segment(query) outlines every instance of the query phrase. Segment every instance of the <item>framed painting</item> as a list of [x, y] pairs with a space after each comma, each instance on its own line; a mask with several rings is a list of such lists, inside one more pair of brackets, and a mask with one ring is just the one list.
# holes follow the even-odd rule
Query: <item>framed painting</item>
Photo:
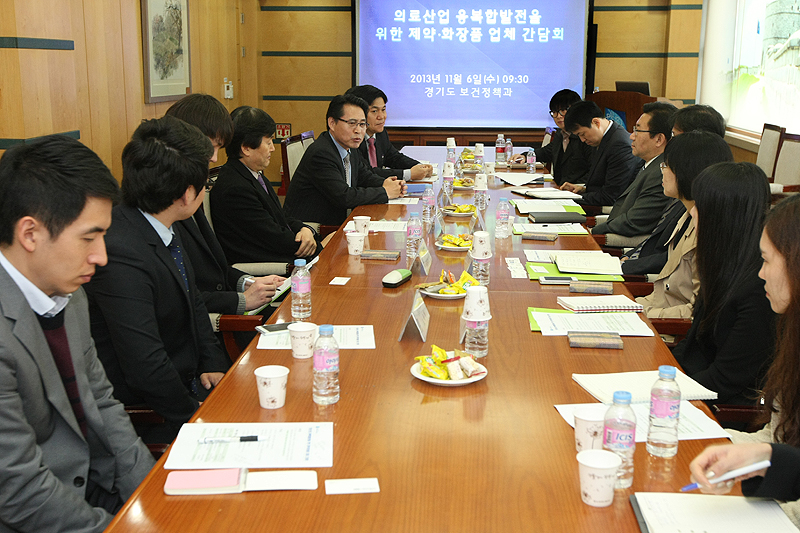
[[153, 103], [177, 100], [191, 92], [188, 14], [188, 0], [141, 0], [144, 84], [145, 92], [145, 103]]

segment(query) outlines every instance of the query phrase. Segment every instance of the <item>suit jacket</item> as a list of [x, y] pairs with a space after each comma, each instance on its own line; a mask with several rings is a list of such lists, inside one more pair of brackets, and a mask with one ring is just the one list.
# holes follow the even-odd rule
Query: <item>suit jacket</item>
[[661, 170], [659, 166], [663, 159], [662, 153], [647, 166], [641, 170], [633, 181], [616, 201], [606, 222], [596, 225], [592, 230], [593, 234], [613, 233], [629, 237], [650, 234], [657, 224], [665, 208], [672, 200], [663, 193]]
[[384, 178], [374, 173], [356, 150], [350, 150], [351, 158], [351, 186], [347, 185], [342, 159], [329, 133], [325, 131], [305, 152], [290, 183], [284, 205], [284, 210], [287, 215], [307, 222], [316, 222], [326, 225], [341, 225], [347, 217], [347, 210], [362, 205], [388, 203], [388, 196], [383, 186]]
[[535, 148], [536, 160], [545, 163], [552, 163], [552, 173], [555, 183], [561, 186], [564, 182], [577, 183], [582, 183], [586, 180], [595, 148], [583, 143], [577, 135], [569, 135], [570, 141], [565, 152], [563, 148], [563, 138], [564, 130], [558, 130], [552, 134], [550, 143], [543, 147]]
[[742, 481], [742, 491], [745, 496], [761, 497], [795, 502], [794, 501], [800, 499], [800, 449], [786, 444], [771, 443], [772, 453], [771, 464], [764, 477], [757, 477]]
[[747, 405], [753, 405], [763, 384], [763, 378], [771, 361], [775, 336], [775, 315], [766, 296], [763, 281], [754, 273], [739, 286], [728, 303], [720, 311], [715, 329], [708, 331], [700, 331], [699, 327], [704, 314], [702, 298], [698, 298], [692, 325], [686, 338], [674, 349], [673, 354], [685, 373], [706, 387], [718, 393], [718, 399], [712, 403]]
[[630, 137], [629, 133], [611, 121], [610, 129], [603, 137], [593, 156], [587, 178], [585, 182], [586, 189], [578, 203], [601, 206], [612, 205], [631, 183], [642, 160], [632, 154]]
[[98, 359], [90, 333], [86, 294], [79, 288], [64, 311], [64, 322], [88, 430], [86, 438], [79, 427], [46, 339], [35, 315], [21, 291], [4, 269], [0, 268], [0, 417], [0, 532], [21, 531], [47, 532], [64, 531], [101, 532], [113, 517], [103, 509], [93, 507], [85, 500], [86, 484], [90, 480], [110, 492], [118, 491], [123, 501], [129, 497], [154, 464], [152, 456], [136, 434], [122, 405], [112, 396], [113, 390]]
[[[230, 159], [221, 169], [218, 177], [210, 193], [211, 212], [215, 232], [229, 262], [233, 263], [248, 262], [293, 262], [300, 243], [295, 241], [296, 235], [304, 226], [303, 222], [294, 217], [285, 215], [279, 200], [272, 187], [268, 186], [266, 191], [242, 162], [237, 159]], [[319, 243], [315, 254], [322, 250]]]
[[377, 167], [371, 167], [368, 154], [368, 143], [366, 137], [359, 147], [358, 150], [362, 158], [373, 170], [377, 174], [385, 178], [390, 176], [403, 177], [403, 170], [412, 168], [420, 162], [399, 152], [394, 146], [389, 139], [388, 133], [385, 130], [375, 134], [375, 143]]
[[224, 372], [230, 367], [230, 360], [222, 350], [212, 330], [205, 306], [196, 287], [193, 269], [190, 261], [184, 261], [188, 282], [188, 291], [169, 251], [153, 228], [138, 209], [119, 204], [113, 209], [112, 224], [105, 238], [108, 256], [108, 264], [98, 268], [94, 277], [85, 287], [90, 301], [92, 332], [99, 356], [114, 387], [116, 397], [128, 405], [145, 403], [173, 424], [175, 434], [180, 424], [187, 422], [198, 406], [198, 399], [190, 393], [191, 381], [204, 372]]
[[183, 249], [192, 265], [195, 275], [195, 280], [202, 299], [208, 311], [212, 313], [231, 314], [241, 314], [245, 310], [240, 308], [240, 294], [237, 290], [238, 281], [245, 273], [229, 266], [227, 259], [221, 246], [207, 220], [201, 207], [193, 216], [185, 220], [176, 222], [173, 228], [178, 233], [183, 244]]
[[[676, 229], [677, 224], [686, 212], [685, 207], [681, 201], [673, 199], [671, 204], [667, 206], [658, 224], [649, 237], [634, 249], [626, 253], [626, 257], [633, 258], [622, 263], [623, 274], [655, 274], [660, 272], [666, 264], [668, 256], [668, 245]], [[678, 228], [677, 238], [681, 237], [686, 228]]]

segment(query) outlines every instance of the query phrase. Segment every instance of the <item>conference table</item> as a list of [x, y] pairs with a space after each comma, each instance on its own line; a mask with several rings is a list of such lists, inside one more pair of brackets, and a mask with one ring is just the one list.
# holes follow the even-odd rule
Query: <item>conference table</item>
[[[259, 350], [253, 341], [193, 417], [193, 422], [332, 422], [334, 427], [333, 468], [317, 468], [319, 488], [313, 491], [283, 491], [204, 496], [165, 496], [163, 489], [167, 474], [163, 457], [110, 525], [108, 531], [211, 532], [289, 531], [430, 532], [592, 531], [637, 532], [639, 528], [628, 497], [636, 491], [675, 491], [689, 482], [688, 462], [706, 446], [722, 440], [681, 441], [676, 458], [650, 457], [642, 442], [636, 446], [634, 483], [630, 489], [617, 491], [611, 507], [592, 508], [581, 501], [573, 430], [556, 411], [554, 405], [597, 401], [574, 381], [571, 374], [653, 370], [662, 364], [677, 364], [660, 337], [625, 337], [623, 350], [570, 348], [566, 337], [531, 332], [526, 312], [527, 307], [558, 308], [556, 297], [569, 294], [567, 286], [540, 286], [539, 282], [512, 278], [504, 260], [513, 256], [525, 262], [523, 249], [597, 249], [590, 235], [560, 236], [555, 242], [521, 240], [520, 235], [494, 241], [489, 294], [492, 317], [489, 323], [489, 355], [481, 361], [489, 371], [485, 379], [462, 387], [439, 387], [413, 377], [410, 370], [417, 356], [430, 354], [432, 343], [448, 350], [459, 348], [459, 320], [464, 300], [424, 299], [431, 318], [426, 342], [411, 328], [397, 341], [411, 310], [416, 284], [437, 279], [442, 269], [461, 274], [466, 253], [437, 250], [433, 243], [438, 226], [424, 237], [434, 262], [427, 277], [416, 263], [412, 280], [395, 289], [382, 288], [381, 278], [391, 270], [406, 267], [404, 232], [370, 233], [367, 248], [402, 251], [398, 261], [365, 260], [348, 254], [343, 231], [337, 231], [311, 271], [313, 311], [310, 320], [317, 324], [374, 325], [376, 350], [340, 350], [341, 400], [332, 406], [317, 406], [312, 400], [312, 360], [293, 359], [290, 350]], [[290, 368], [285, 407], [276, 410], [260, 409], [253, 370], [271, 363]], [[324, 479], [378, 478], [380, 493], [325, 495]], [[350, 216], [368, 215], [374, 220], [405, 220], [418, 205], [381, 205], [358, 206]], [[487, 231], [494, 233], [494, 208], [505, 185], [490, 178], [490, 199], [486, 214]], [[270, 323], [291, 321], [289, 296], [270, 318]], [[457, 230], [470, 219], [445, 217], [446, 231]], [[455, 202], [470, 203], [472, 192], [457, 193]], [[329, 285], [334, 276], [351, 278], [345, 286]], [[430, 161], [442, 156], [443, 148], [428, 150]], [[628, 294], [622, 283], [614, 283], [614, 293]], [[702, 402], [694, 403], [709, 414]]]

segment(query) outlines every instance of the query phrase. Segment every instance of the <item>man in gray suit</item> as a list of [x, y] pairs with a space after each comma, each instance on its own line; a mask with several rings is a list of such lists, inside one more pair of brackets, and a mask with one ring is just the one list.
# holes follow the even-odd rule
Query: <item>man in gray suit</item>
[[643, 113], [638, 120], [630, 137], [632, 154], [644, 160], [644, 167], [639, 172], [634, 180], [615, 202], [606, 223], [597, 224], [592, 230], [593, 234], [613, 233], [628, 237], [649, 235], [657, 224], [664, 210], [673, 200], [665, 195], [663, 190], [660, 164], [663, 160], [663, 153], [667, 143], [672, 136], [670, 119], [676, 109], [672, 104], [661, 102], [654, 102], [643, 105]]
[[81, 286], [93, 276], [95, 267], [106, 263], [104, 235], [110, 224], [112, 203], [118, 195], [118, 184], [98, 157], [78, 141], [64, 136], [51, 136], [10, 148], [0, 161], [0, 368], [0, 531], [64, 531], [101, 532], [153, 466], [153, 458], [136, 434], [122, 405], [112, 395], [113, 391], [95, 351], [90, 332], [87, 300]]

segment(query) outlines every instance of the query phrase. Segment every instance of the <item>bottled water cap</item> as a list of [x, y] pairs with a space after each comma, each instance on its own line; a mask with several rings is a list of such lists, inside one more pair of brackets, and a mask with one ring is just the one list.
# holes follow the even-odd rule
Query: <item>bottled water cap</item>
[[304, 259], [295, 259], [294, 261], [294, 265], [297, 266], [305, 266], [306, 264], [306, 260]]
[[333, 332], [333, 325], [329, 324], [319, 325], [319, 331], [320, 335], [325, 335], [332, 334]]
[[676, 367], [669, 365], [660, 365], [659, 368], [659, 378], [672, 379], [676, 378]]
[[627, 405], [631, 403], [631, 393], [627, 391], [615, 391], [613, 397], [614, 403], [623, 404]]
[[412, 218], [416, 216], [419, 216], [419, 212], [417, 211], [411, 211], [410, 214], [410, 218]]

